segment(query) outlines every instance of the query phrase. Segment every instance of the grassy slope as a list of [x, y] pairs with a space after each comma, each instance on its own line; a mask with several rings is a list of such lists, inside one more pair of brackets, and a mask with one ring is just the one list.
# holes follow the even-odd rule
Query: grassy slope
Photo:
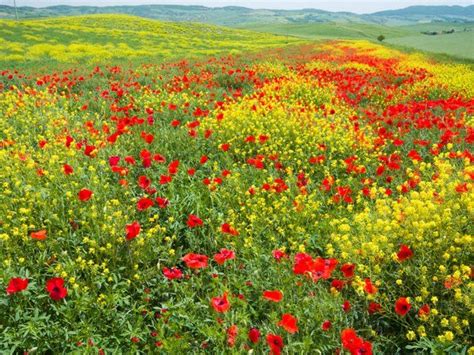
[[[411, 32], [410, 35], [398, 38], [387, 38], [388, 43], [394, 45], [412, 48], [432, 53], [444, 54], [460, 58], [474, 60], [474, 24], [442, 23], [431, 23], [429, 24], [420, 24], [402, 27], [403, 29]], [[441, 32], [455, 28], [456, 33], [447, 35], [442, 35], [430, 36], [422, 34], [421, 31], [434, 31]]]
[[[294, 36], [307, 39], [323, 39], [327, 38], [332, 39], [336, 38], [347, 39], [366, 39], [375, 40], [379, 34], [383, 34], [386, 38], [387, 44], [394, 45], [435, 53], [446, 54], [458, 58], [472, 60], [474, 59], [474, 24], [437, 23], [433, 24], [422, 24], [406, 26], [389, 26], [353, 23], [320, 23], [315, 24], [276, 25], [270, 24], [265, 25], [255, 24], [244, 27], [252, 30], [290, 36]], [[448, 30], [452, 28], [461, 32], [448, 35], [429, 36], [419, 33], [422, 31], [437, 31]], [[465, 28], [468, 32], [462, 32]]]
[[[20, 18], [29, 18], [99, 14], [125, 14], [170, 21], [189, 21], [231, 26], [237, 26], [244, 23], [246, 24], [257, 23], [263, 24], [294, 23], [337, 22], [350, 22], [398, 25], [411, 24], [435, 20], [448, 22], [459, 21], [474, 21], [474, 6], [469, 7], [435, 6], [422, 6], [362, 15], [346, 12], [331, 12], [314, 9], [292, 10], [250, 9], [249, 8], [232, 6], [212, 8], [200, 6], [164, 5], [136, 5], [134, 6], [53, 6], [45, 8], [19, 7], [18, 11]], [[5, 17], [14, 18], [15, 14], [13, 7], [0, 5], [0, 18]]]
[[389, 39], [387, 41], [388, 43], [396, 45], [410, 47], [429, 52], [446, 54], [461, 58], [474, 59], [474, 42], [473, 40], [474, 32], [462, 32], [448, 35], [430, 36], [419, 34], [405, 37]]
[[[22, 63], [31, 66], [32, 62], [44, 63], [48, 61], [69, 63], [86, 62], [90, 63], [124, 59], [154, 59], [189, 58], [194, 56], [257, 50], [269, 47], [281, 46], [289, 42], [286, 38], [266, 33], [255, 33], [244, 30], [227, 28], [210, 25], [190, 23], [169, 23], [123, 15], [92, 15], [76, 17], [20, 21], [0, 20], [0, 68], [15, 66]], [[299, 40], [291, 39], [292, 43]]]
[[409, 35], [411, 32], [402, 28], [396, 27], [390, 27], [378, 25], [355, 23], [315, 23], [313, 24], [303, 24], [277, 25], [269, 24], [265, 25], [255, 24], [244, 27], [255, 31], [275, 33], [275, 34], [295, 36], [308, 39], [340, 38], [373, 39], [382, 33], [387, 37], [399, 37]]

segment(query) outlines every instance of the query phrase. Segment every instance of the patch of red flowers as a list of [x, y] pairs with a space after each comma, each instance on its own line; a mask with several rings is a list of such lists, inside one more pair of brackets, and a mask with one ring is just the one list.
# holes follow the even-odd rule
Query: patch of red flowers
[[353, 355], [359, 355], [363, 354], [366, 355], [372, 355], [373, 351], [372, 350], [372, 344], [360, 337], [359, 338], [354, 330], [350, 328], [342, 331], [341, 335], [341, 339], [342, 343], [344, 349], [348, 350]]
[[251, 342], [255, 344], [259, 342], [260, 336], [261, 335], [260, 331], [256, 328], [251, 328], [248, 333], [248, 337]]
[[263, 292], [263, 297], [267, 300], [274, 302], [279, 302], [283, 299], [283, 295], [281, 291], [277, 290], [268, 290]]
[[45, 230], [38, 230], [40, 231], [33, 232], [32, 231], [30, 235], [32, 239], [40, 240], [41, 241], [46, 239], [47, 237], [47, 231]]
[[189, 228], [193, 228], [204, 225], [203, 224], [203, 221], [197, 216], [193, 214], [190, 214], [188, 217], [187, 224]]
[[227, 223], [223, 223], [221, 226], [221, 232], [225, 234], [229, 234], [235, 236], [239, 235], [239, 232], [235, 229], [229, 224]]
[[225, 292], [223, 296], [215, 297], [211, 299], [211, 304], [214, 310], [219, 313], [223, 313], [227, 312], [230, 308], [230, 303], [228, 300], [227, 296], [227, 292]]
[[284, 346], [283, 340], [281, 336], [272, 334], [268, 334], [266, 338], [267, 344], [269, 345], [271, 352], [272, 355], [280, 355]]
[[50, 296], [50, 298], [56, 301], [63, 299], [68, 295], [68, 291], [64, 286], [64, 279], [56, 277], [48, 280], [46, 284], [46, 289], [48, 292]]
[[28, 287], [29, 281], [27, 278], [11, 278], [8, 285], [6, 289], [6, 293], [9, 295], [20, 292], [24, 290]]
[[297, 332], [298, 332], [297, 319], [292, 315], [288, 313], [286, 313], [282, 315], [282, 319], [279, 321], [278, 326], [283, 327], [288, 333], [293, 334]]
[[208, 257], [205, 255], [190, 253], [188, 253], [181, 259], [185, 262], [186, 266], [192, 269], [198, 269], [207, 267], [208, 263]]
[[84, 188], [79, 191], [78, 196], [79, 200], [84, 202], [90, 200], [93, 194], [93, 193], [91, 190]]
[[222, 265], [226, 262], [224, 261], [230, 260], [235, 258], [235, 253], [232, 251], [224, 248], [220, 250], [220, 252], [214, 255], [214, 260], [220, 265]]
[[406, 297], [401, 297], [396, 301], [395, 306], [395, 311], [398, 315], [403, 316], [404, 316], [408, 313], [411, 308], [411, 305]]
[[402, 244], [397, 254], [397, 257], [399, 261], [404, 261], [413, 257], [414, 254], [412, 250], [407, 246], [403, 244]]
[[182, 278], [183, 275], [182, 271], [175, 267], [171, 268], [164, 267], [162, 271], [164, 276], [169, 280], [179, 279]]
[[135, 221], [133, 223], [129, 224], [126, 225], [126, 240], [130, 240], [135, 238], [139, 235], [141, 228], [139, 222]]

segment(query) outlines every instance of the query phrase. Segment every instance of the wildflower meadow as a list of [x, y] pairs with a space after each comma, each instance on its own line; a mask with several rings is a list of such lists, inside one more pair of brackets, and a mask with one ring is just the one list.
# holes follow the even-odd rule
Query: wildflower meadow
[[437, 62], [422, 54], [406, 53], [366, 41], [335, 41], [284, 44], [284, 39], [276, 37], [233, 53], [200, 53], [199, 58], [114, 63], [104, 51], [107, 60], [95, 66], [68, 52], [60, 52], [80, 59], [74, 64], [36, 68], [20, 62], [11, 65], [0, 72], [0, 353], [148, 353], [181, 354], [201, 353], [342, 354], [449, 353], [472, 354], [474, 196], [474, 72], [469, 65]]

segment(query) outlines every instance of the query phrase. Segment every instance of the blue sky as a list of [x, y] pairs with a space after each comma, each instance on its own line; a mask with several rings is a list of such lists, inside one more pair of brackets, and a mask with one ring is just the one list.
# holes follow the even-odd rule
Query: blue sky
[[[70, 5], [91, 5], [95, 6], [118, 5], [159, 4], [201, 5], [215, 7], [234, 5], [256, 8], [291, 9], [310, 8], [314, 8], [332, 11], [349, 11], [359, 13], [365, 13], [389, 9], [395, 9], [413, 5], [461, 5], [465, 6], [473, 4], [473, 0], [461, 0], [457, 1], [447, 0], [399, 0], [395, 1], [391, 0], [364, 0], [358, 1], [352, 0], [312, 0], [314, 1], [302, 0], [285, 1], [277, 0], [176, 0], [157, 1], [149, 0], [44, 0], [16, 0], [18, 6], [33, 6], [40, 7], [63, 4]], [[13, 5], [13, 0], [0, 0], [0, 4], [9, 5]]]

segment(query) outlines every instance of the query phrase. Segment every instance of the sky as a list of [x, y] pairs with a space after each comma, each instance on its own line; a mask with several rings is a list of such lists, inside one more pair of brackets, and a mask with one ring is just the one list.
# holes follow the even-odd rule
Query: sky
[[[331, 11], [348, 11], [358, 13], [367, 13], [390, 9], [396, 9], [414, 5], [460, 5], [465, 6], [473, 4], [474, 0], [395, 0], [334, 0], [330, 1], [326, 0], [292, 0], [288, 1], [276, 0], [167, 0], [163, 1], [155, 0], [63, 0], [16, 0], [18, 6], [29, 6], [42, 7], [56, 5], [89, 5], [93, 6], [124, 5], [159, 4], [190, 5], [202, 5], [211, 7], [232, 6], [242, 6], [252, 8], [285, 9], [290, 9], [313, 8]], [[14, 0], [0, 0], [0, 5], [12, 5]]]

